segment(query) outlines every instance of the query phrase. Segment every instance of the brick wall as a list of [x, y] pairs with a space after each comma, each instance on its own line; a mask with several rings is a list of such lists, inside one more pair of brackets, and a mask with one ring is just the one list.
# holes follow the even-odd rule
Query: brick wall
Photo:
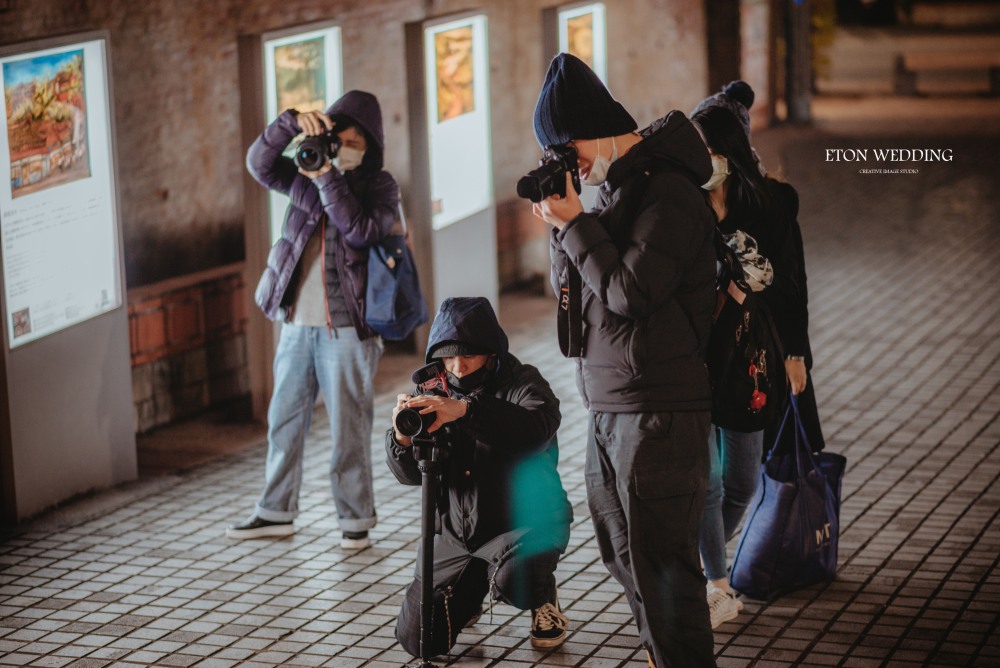
[[[0, 16], [0, 45], [95, 29], [108, 30], [110, 37], [120, 195], [132, 346], [137, 430], [143, 431], [247, 393], [245, 333], [247, 296], [237, 266], [244, 259], [243, 202], [244, 146], [241, 139], [238, 37], [320, 21], [337, 20], [342, 27], [345, 89], [360, 88], [376, 93], [382, 102], [387, 143], [386, 167], [398, 178], [406, 199], [411, 180], [404, 24], [471, 10], [484, 10], [489, 16], [494, 189], [497, 201], [500, 284], [505, 287], [537, 281], [548, 274], [547, 227], [531, 217], [528, 205], [514, 195], [517, 178], [536, 165], [539, 154], [532, 127], [532, 113], [548, 60], [542, 46], [542, 10], [565, 3], [548, 0], [357, 0], [146, 0], [15, 0]], [[642, 125], [675, 108], [688, 110], [707, 93], [704, 0], [607, 0], [610, 88]]]
[[128, 294], [128, 314], [131, 351], [135, 430], [140, 433], [170, 422], [194, 415], [210, 407], [236, 402], [248, 394], [246, 347], [247, 304], [242, 262], [132, 290]]
[[[138, 3], [119, 0], [17, 0], [0, 17], [0, 43], [5, 44], [86, 30], [107, 29], [110, 33], [127, 284], [131, 288], [243, 260], [242, 183], [245, 147], [240, 139], [237, 37], [322, 20], [339, 20], [343, 29], [345, 87], [373, 90], [382, 101], [388, 142], [387, 168], [397, 176], [406, 195], [410, 171], [403, 24], [481, 7], [489, 14], [495, 192], [502, 211], [514, 212], [516, 178], [536, 164], [538, 153], [530, 119], [547, 60], [542, 50], [542, 9], [560, 4], [549, 0], [418, 1], [254, 0], [150, 0]], [[609, 78], [611, 88], [642, 124], [673, 108], [688, 109], [707, 92], [703, 0], [608, 0]], [[510, 220], [526, 237], [503, 237], [501, 284], [512, 284], [543, 271], [532, 249], [540, 232], [513, 216], [498, 220], [501, 230]], [[522, 241], [530, 250], [519, 252]]]

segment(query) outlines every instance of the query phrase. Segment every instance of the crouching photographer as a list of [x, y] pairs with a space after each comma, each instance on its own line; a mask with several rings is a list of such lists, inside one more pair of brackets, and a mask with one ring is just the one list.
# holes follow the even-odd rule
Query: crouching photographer
[[[433, 540], [433, 621], [429, 656], [447, 654], [462, 629], [478, 621], [486, 595], [532, 613], [530, 639], [534, 648], [558, 647], [566, 637], [568, 620], [559, 608], [554, 571], [569, 539], [572, 511], [557, 471], [558, 453], [556, 434], [560, 421], [559, 402], [538, 370], [508, 353], [508, 341], [487, 298], [450, 298], [443, 302], [431, 326], [425, 366], [413, 376], [419, 384], [413, 395], [399, 394], [386, 440], [387, 463], [401, 484], [421, 485], [421, 475], [415, 455], [428, 458], [427, 448], [437, 448], [436, 457], [443, 461], [437, 512], [438, 531]], [[396, 636], [404, 649], [415, 656], [420, 655], [421, 583], [419, 570], [406, 592], [396, 627]]]

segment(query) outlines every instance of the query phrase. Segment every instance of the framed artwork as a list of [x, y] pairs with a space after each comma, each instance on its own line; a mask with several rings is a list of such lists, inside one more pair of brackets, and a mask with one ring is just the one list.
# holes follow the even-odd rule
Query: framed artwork
[[[338, 26], [311, 26], [263, 36], [265, 111], [266, 123], [270, 123], [284, 111], [293, 108], [299, 111], [323, 111], [343, 94], [342, 71], [341, 30]], [[271, 191], [269, 195], [270, 203], [271, 241], [276, 241], [280, 235], [288, 200], [284, 195]], [[292, 151], [286, 152], [291, 157]]]
[[467, 25], [438, 32], [434, 35], [435, 56], [435, 64], [437, 76], [436, 89], [438, 112], [437, 119], [439, 123], [475, 111], [473, 45], [473, 26]]
[[474, 15], [424, 25], [424, 62], [430, 166], [432, 225], [434, 229], [441, 229], [492, 205], [492, 179], [489, 108], [487, 22], [486, 15]]
[[5, 112], [0, 118], [0, 173], [8, 175], [0, 186], [0, 227], [5, 323], [8, 345], [12, 349], [122, 306], [120, 247], [107, 41], [103, 34], [95, 33], [0, 48], [0, 78], [3, 84]]
[[558, 9], [559, 51], [569, 53], [578, 57], [590, 66], [602, 81], [607, 82], [606, 18], [605, 5], [601, 3], [590, 3]]

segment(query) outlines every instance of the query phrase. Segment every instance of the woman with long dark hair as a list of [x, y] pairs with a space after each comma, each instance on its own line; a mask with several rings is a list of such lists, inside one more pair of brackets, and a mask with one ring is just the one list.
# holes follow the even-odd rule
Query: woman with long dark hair
[[[800, 409], [811, 416], [810, 443], [814, 451], [824, 447], [808, 373], [812, 361], [808, 335], [807, 288], [801, 232], [797, 221], [798, 195], [792, 186], [767, 176], [749, 141], [749, 110], [754, 93], [745, 82], [732, 82], [722, 92], [702, 102], [691, 118], [702, 133], [713, 161], [713, 177], [702, 186], [719, 221], [719, 229], [742, 263], [748, 284], [760, 297], [773, 319], [786, 357], [785, 368], [790, 391], [799, 396]], [[713, 628], [736, 617], [743, 606], [727, 579], [726, 544], [735, 534], [758, 483], [762, 455], [768, 431], [743, 432], [712, 426], [709, 439], [711, 466], [705, 509], [700, 534], [700, 550], [708, 583], [708, 598]]]

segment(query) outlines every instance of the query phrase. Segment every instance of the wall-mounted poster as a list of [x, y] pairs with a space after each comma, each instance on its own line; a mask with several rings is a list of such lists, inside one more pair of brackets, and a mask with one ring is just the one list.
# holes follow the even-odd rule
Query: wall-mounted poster
[[0, 118], [0, 174], [8, 175], [0, 184], [0, 230], [7, 340], [11, 349], [119, 307], [122, 303], [113, 145], [105, 39], [95, 40], [29, 52], [11, 52], [15, 47], [0, 50], [0, 76], [3, 84], [5, 112]]
[[436, 91], [438, 102], [438, 123], [475, 111], [474, 86], [473, 40], [472, 26], [463, 26], [436, 33], [434, 38], [437, 79]]
[[[272, 121], [285, 110], [293, 108], [299, 111], [323, 111], [343, 94], [341, 50], [341, 32], [339, 27], [327, 27], [320, 29], [311, 28], [301, 32], [263, 37], [264, 69], [267, 124]], [[272, 191], [270, 197], [271, 240], [276, 241], [280, 235], [288, 198]], [[287, 154], [290, 158], [293, 152], [289, 150]]]
[[606, 36], [605, 7], [603, 3], [589, 3], [584, 5], [577, 5], [559, 9], [559, 51], [575, 55], [588, 64], [603, 81], [607, 82]]
[[487, 23], [483, 14], [430, 25], [424, 28], [424, 58], [431, 182], [432, 225], [434, 229], [440, 229], [485, 209], [492, 204], [491, 157], [489, 110]]
[[87, 130], [83, 51], [79, 49], [6, 62], [3, 66], [4, 91], [11, 170], [10, 174], [12, 194], [15, 198], [89, 176], [90, 170], [87, 154]]

